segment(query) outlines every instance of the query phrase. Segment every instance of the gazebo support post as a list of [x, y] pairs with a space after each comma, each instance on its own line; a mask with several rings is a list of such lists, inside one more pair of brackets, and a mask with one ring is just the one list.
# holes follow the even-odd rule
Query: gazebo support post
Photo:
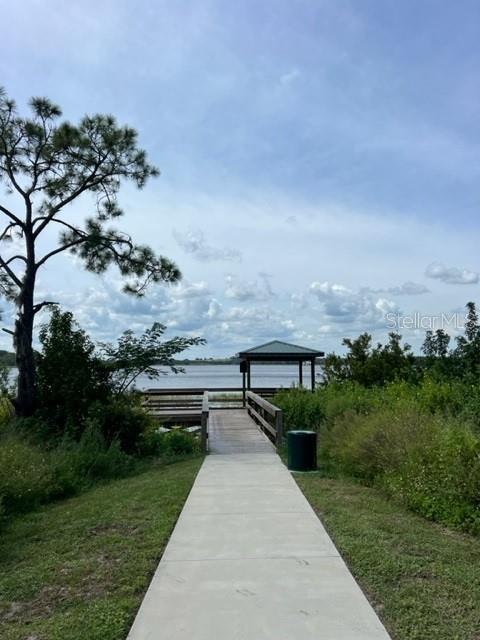
[[305, 389], [309, 388], [307, 380], [304, 381], [304, 363], [310, 362], [311, 368], [311, 386], [312, 392], [315, 388], [315, 372], [316, 358], [320, 358], [324, 356], [324, 352], [283, 342], [279, 340], [273, 340], [265, 344], [238, 353], [237, 355], [240, 359], [240, 371], [243, 375], [243, 401], [246, 406], [246, 391], [252, 389], [251, 370], [251, 363], [281, 363], [298, 364], [298, 377], [300, 388], [305, 384]]
[[245, 409], [246, 406], [246, 374], [244, 370], [242, 373], [242, 404]]

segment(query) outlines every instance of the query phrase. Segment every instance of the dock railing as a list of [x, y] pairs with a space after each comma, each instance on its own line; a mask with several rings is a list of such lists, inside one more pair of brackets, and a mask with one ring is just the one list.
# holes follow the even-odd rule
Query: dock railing
[[[242, 388], [236, 387], [222, 387], [218, 388], [150, 388], [142, 391], [144, 407], [154, 413], [179, 414], [183, 408], [185, 416], [190, 411], [201, 408], [203, 395], [205, 391], [209, 392], [209, 410], [220, 409], [238, 409], [246, 406], [242, 396]], [[264, 398], [272, 398], [279, 389], [272, 387], [266, 388], [254, 388], [251, 390]]]
[[270, 440], [275, 444], [277, 448], [283, 443], [283, 417], [282, 410], [252, 391], [248, 390], [246, 394], [247, 411], [254, 421], [259, 425]]
[[202, 405], [201, 420], [201, 448], [204, 453], [208, 450], [208, 433], [209, 411], [209, 396], [208, 391], [205, 391], [203, 395]]
[[175, 389], [166, 391], [162, 390], [150, 389], [142, 392], [142, 405], [151, 416], [157, 419], [163, 427], [176, 426], [199, 425], [202, 452], [208, 449], [208, 427], [210, 408], [209, 395], [208, 391], [197, 389], [193, 390]]

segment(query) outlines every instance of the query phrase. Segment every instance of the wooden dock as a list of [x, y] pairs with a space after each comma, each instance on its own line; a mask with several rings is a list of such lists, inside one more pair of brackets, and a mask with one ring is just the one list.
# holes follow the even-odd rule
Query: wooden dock
[[253, 420], [245, 409], [237, 409], [235, 410], [219, 410], [212, 412], [209, 421], [209, 431], [208, 435], [209, 447], [209, 452], [215, 454], [269, 453], [274, 450], [273, 444], [270, 440]]
[[252, 437], [261, 450], [273, 446], [279, 446], [283, 438], [283, 418], [281, 410], [266, 399], [272, 397], [277, 390], [271, 388], [242, 391], [242, 389], [217, 388], [212, 390], [196, 389], [148, 389], [143, 394], [143, 406], [155, 418], [163, 428], [174, 427], [198, 426], [203, 450], [210, 451], [227, 449], [237, 442], [240, 448]]

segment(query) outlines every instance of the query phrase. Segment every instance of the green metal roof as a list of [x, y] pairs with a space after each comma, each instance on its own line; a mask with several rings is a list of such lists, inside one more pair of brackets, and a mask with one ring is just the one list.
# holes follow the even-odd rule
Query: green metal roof
[[239, 353], [240, 357], [251, 355], [286, 355], [284, 356], [293, 355], [309, 355], [314, 356], [319, 355], [323, 355], [323, 352], [316, 350], [292, 344], [277, 340], [274, 340], [267, 343], [243, 351]]

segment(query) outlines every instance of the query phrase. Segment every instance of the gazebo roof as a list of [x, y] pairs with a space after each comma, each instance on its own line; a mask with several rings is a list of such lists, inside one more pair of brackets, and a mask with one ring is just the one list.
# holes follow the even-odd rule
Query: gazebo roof
[[324, 352], [317, 350], [288, 343], [278, 340], [273, 340], [264, 344], [243, 351], [239, 353], [239, 357], [247, 359], [262, 357], [277, 358], [286, 360], [293, 359], [297, 359], [303, 357], [307, 358], [322, 357]]

